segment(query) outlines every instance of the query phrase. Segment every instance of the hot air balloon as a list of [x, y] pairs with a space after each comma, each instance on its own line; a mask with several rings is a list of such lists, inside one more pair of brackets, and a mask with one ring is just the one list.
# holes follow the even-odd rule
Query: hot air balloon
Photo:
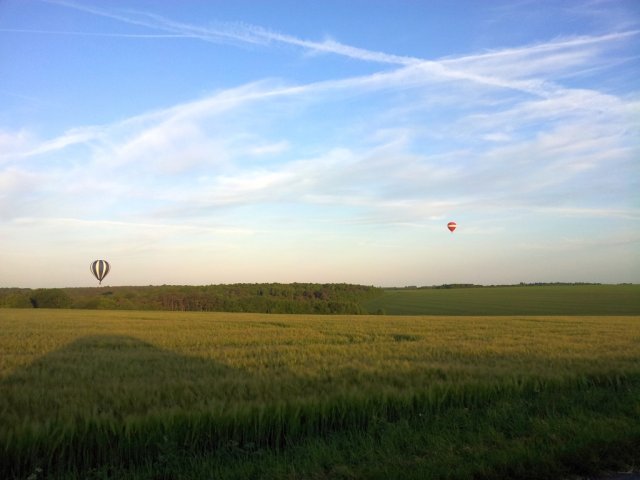
[[453, 233], [457, 226], [456, 222], [455, 222], [452, 221], [447, 224], [448, 229]]
[[93, 274], [98, 280], [100, 285], [102, 280], [106, 277], [110, 270], [110, 264], [105, 260], [97, 260], [92, 262], [90, 266], [90, 270]]

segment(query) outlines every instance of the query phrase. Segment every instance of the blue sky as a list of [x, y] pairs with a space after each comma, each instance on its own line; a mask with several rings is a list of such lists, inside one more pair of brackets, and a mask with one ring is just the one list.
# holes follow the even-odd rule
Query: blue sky
[[[93, 286], [88, 266], [93, 259], [108, 259], [112, 266], [106, 285], [197, 284], [248, 282], [344, 282], [386, 286], [423, 285], [460, 282], [488, 284], [546, 281], [640, 282], [640, 3], [634, 0], [542, 1], [190, 1], [4, 0], [0, 8], [0, 287]], [[452, 219], [459, 225], [452, 235], [445, 226]]]

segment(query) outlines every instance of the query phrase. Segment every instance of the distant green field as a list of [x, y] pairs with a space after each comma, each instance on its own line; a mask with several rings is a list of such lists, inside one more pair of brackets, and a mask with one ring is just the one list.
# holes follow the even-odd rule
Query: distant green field
[[383, 296], [376, 297], [363, 303], [364, 308], [371, 313], [379, 312], [391, 315], [640, 315], [640, 285], [559, 285], [557, 286], [523, 286], [437, 289], [430, 288], [412, 289], [388, 289]]
[[504, 317], [462, 316], [430, 317], [277, 315], [224, 313], [3, 309], [0, 318], [0, 478], [166, 479], [195, 478], [448, 478], [452, 479], [555, 478], [640, 462], [640, 316], [536, 316]]

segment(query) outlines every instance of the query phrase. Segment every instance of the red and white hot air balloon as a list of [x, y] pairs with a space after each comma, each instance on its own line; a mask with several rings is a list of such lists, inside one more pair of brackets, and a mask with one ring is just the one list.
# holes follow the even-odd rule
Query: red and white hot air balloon
[[457, 226], [456, 222], [455, 222], [452, 221], [447, 224], [447, 228], [453, 233]]

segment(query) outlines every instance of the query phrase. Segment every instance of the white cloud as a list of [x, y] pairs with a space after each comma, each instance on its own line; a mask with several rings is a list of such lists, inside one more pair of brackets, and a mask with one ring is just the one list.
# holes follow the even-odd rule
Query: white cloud
[[212, 245], [224, 245], [224, 252], [238, 252], [264, 242], [280, 247], [282, 242], [299, 243], [315, 234], [336, 252], [346, 231], [349, 242], [366, 244], [375, 231], [377, 244], [386, 248], [441, 229], [443, 221], [456, 217], [469, 237], [485, 236], [487, 244], [508, 233], [505, 222], [523, 229], [530, 217], [636, 221], [638, 159], [637, 97], [601, 90], [595, 82], [577, 88], [564, 82], [568, 75], [610, 66], [622, 46], [637, 39], [638, 31], [557, 39], [543, 43], [452, 58], [429, 60], [371, 51], [332, 40], [312, 41], [244, 24], [189, 25], [141, 12], [107, 10], [65, 2], [52, 2], [125, 23], [207, 41], [270, 46], [290, 44], [310, 53], [325, 53], [379, 64], [383, 70], [365, 75], [295, 84], [282, 80], [261, 80], [217, 91], [191, 101], [151, 111], [103, 125], [66, 127], [59, 136], [43, 140], [25, 129], [1, 133], [0, 214], [18, 246], [20, 228], [34, 233], [32, 237], [51, 238], [67, 248], [93, 242], [129, 256], [177, 252], [195, 258], [189, 251], [213, 250]]
[[[251, 143], [246, 147], [247, 131], [236, 129], [264, 106], [295, 100], [304, 105], [340, 101], [367, 87], [370, 93], [407, 85], [429, 92], [433, 84], [420, 79], [421, 66], [410, 66], [387, 73], [289, 87], [260, 82], [216, 93], [202, 99], [143, 114], [106, 126], [71, 129], [60, 136], [33, 148], [31, 152], [49, 153], [78, 143], [89, 142], [93, 149], [93, 175], [80, 169], [66, 173], [68, 183], [75, 185], [76, 191], [109, 191], [162, 203], [152, 207], [153, 212], [166, 211], [164, 202], [174, 202], [173, 211], [193, 212], [197, 217], [206, 208], [278, 201], [288, 201], [351, 206], [377, 212], [380, 218], [390, 218], [389, 211], [395, 211], [404, 221], [442, 215], [449, 209], [475, 203], [479, 208], [496, 203], [494, 191], [499, 190], [502, 199], [563, 184], [583, 170], [596, 166], [627, 146], [620, 132], [621, 118], [628, 109], [623, 100], [588, 90], [558, 89], [554, 97], [531, 99], [515, 98], [490, 113], [474, 114], [443, 123], [440, 128], [463, 132], [470, 138], [475, 135], [490, 141], [487, 151], [449, 150], [448, 156], [411, 153], [418, 128], [410, 123], [404, 128], [398, 128], [397, 118], [381, 116], [382, 127], [372, 133], [367, 126], [374, 120], [368, 117], [363, 125], [369, 147], [332, 148], [315, 157], [301, 158], [297, 143], [292, 139], [270, 142], [258, 132], [250, 132]], [[284, 154], [290, 158], [276, 166], [255, 168], [238, 162], [242, 155]], [[189, 184], [178, 180], [175, 175], [198, 173], [203, 180]], [[467, 86], [448, 83], [452, 103], [457, 91], [465, 93]], [[547, 125], [532, 137], [526, 130], [539, 121]], [[483, 110], [485, 98], [480, 98], [465, 108]], [[165, 177], [167, 185], [154, 187], [149, 177], [158, 181]], [[514, 177], [528, 179], [526, 188], [514, 181]], [[449, 198], [454, 196], [465, 200], [452, 202]], [[231, 117], [243, 121], [227, 122]]]
[[256, 156], [260, 156], [275, 155], [283, 153], [290, 150], [291, 146], [289, 142], [285, 140], [280, 141], [272, 143], [264, 144], [258, 144], [247, 148], [246, 153], [250, 155]]
[[25, 208], [24, 204], [31, 196], [32, 192], [48, 180], [48, 176], [15, 167], [10, 167], [0, 171], [0, 216], [5, 217]]
[[507, 142], [511, 140], [512, 138], [510, 135], [503, 132], [492, 132], [494, 133], [489, 133], [482, 135], [482, 138], [490, 142]]
[[33, 141], [32, 135], [25, 129], [14, 132], [10, 131], [4, 131], [0, 130], [0, 162], [6, 161], [14, 158], [22, 152], [29, 148]]
[[16, 161], [28, 157], [32, 157], [51, 153], [63, 150], [68, 147], [80, 144], [86, 144], [91, 142], [100, 140], [103, 134], [102, 127], [87, 126], [89, 127], [79, 127], [73, 128], [56, 137], [44, 141], [36, 138], [32, 133], [25, 131], [13, 135], [4, 133], [4, 139], [0, 134], [0, 143], [4, 143], [3, 153], [0, 156], [0, 161]]
[[202, 233], [221, 235], [252, 235], [256, 231], [245, 228], [240, 228], [229, 226], [213, 226], [194, 224], [170, 224], [150, 223], [130, 222], [107, 220], [90, 220], [78, 218], [32, 217], [20, 217], [12, 220], [10, 224], [17, 227], [46, 226], [65, 228], [69, 227], [88, 228], [96, 230], [100, 230], [100, 234], [104, 234], [105, 231], [116, 228], [128, 230], [138, 230], [155, 231], [167, 234], [173, 232]]
[[[616, 218], [632, 220], [640, 220], [640, 208], [617, 209], [615, 208], [597, 208], [575, 207], [534, 207], [530, 210], [537, 213], [542, 213], [568, 217], [587, 218]], [[640, 241], [640, 237], [636, 236], [636, 241]]]
[[[532, 78], [536, 75], [556, 73], [561, 69], [565, 71], [583, 63], [599, 51], [596, 47], [604, 43], [627, 40], [640, 34], [640, 29], [597, 36], [585, 36], [554, 41], [525, 47], [437, 61], [373, 51], [349, 45], [330, 39], [320, 42], [302, 39], [289, 35], [271, 31], [258, 26], [243, 24], [222, 24], [212, 27], [205, 27], [177, 22], [155, 14], [132, 11], [117, 13], [111, 11], [59, 0], [46, 0], [50, 3], [79, 10], [131, 24], [175, 33], [217, 43], [230, 41], [243, 43], [267, 45], [274, 42], [297, 46], [310, 51], [329, 53], [364, 61], [403, 66], [419, 66], [423, 73], [433, 76], [472, 82], [500, 88], [506, 88], [543, 96], [554, 90], [554, 84]], [[585, 52], [585, 46], [594, 47], [592, 53]]]

